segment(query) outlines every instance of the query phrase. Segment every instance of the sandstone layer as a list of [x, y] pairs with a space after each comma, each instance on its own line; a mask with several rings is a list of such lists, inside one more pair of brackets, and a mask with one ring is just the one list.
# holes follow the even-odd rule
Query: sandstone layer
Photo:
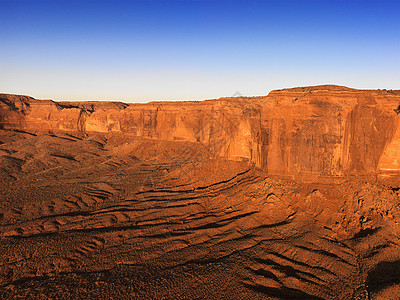
[[273, 91], [267, 97], [227, 98], [197, 102], [130, 104], [115, 102], [61, 102], [37, 100], [30, 97], [0, 94], [0, 298], [142, 299], [399, 299], [400, 292], [400, 91], [358, 90], [336, 86], [318, 86]]
[[82, 136], [95, 132], [109, 133], [117, 132], [160, 140], [197, 142], [207, 147], [214, 156], [232, 160], [248, 160], [271, 174], [331, 176], [358, 175], [375, 175], [385, 173], [400, 172], [399, 147], [400, 139], [399, 115], [400, 93], [396, 91], [357, 90], [336, 86], [319, 86], [272, 91], [267, 97], [245, 98], [228, 98], [199, 102], [157, 102], [145, 104], [104, 103], [98, 102], [73, 103], [35, 100], [31, 98], [8, 95], [1, 95], [0, 124], [5, 129], [14, 129], [37, 133], [50, 133], [61, 132], [78, 134]]

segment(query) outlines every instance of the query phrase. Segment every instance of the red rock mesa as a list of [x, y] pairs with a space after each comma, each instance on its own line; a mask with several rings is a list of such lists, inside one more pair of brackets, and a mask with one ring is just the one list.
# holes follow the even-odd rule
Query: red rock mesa
[[256, 299], [398, 299], [400, 295], [399, 207], [400, 169], [400, 91], [384, 90], [359, 90], [338, 86], [326, 85], [272, 91], [268, 96], [224, 98], [199, 102], [153, 102], [146, 104], [128, 104], [117, 102], [58, 102], [0, 93], [0, 226], [0, 293], [3, 297], [134, 298], [202, 299], [209, 298]]

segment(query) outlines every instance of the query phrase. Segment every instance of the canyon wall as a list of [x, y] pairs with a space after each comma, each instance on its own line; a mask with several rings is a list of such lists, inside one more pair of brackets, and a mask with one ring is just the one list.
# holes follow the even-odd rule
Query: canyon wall
[[400, 174], [400, 91], [358, 90], [336, 86], [316, 86], [272, 91], [268, 96], [260, 97], [224, 98], [199, 102], [154, 102], [146, 104], [128, 104], [116, 102], [56, 102], [49, 100], [37, 100], [30, 97], [0, 94], [0, 129], [13, 130], [21, 130], [34, 133], [68, 132], [84, 136], [96, 132], [110, 133], [117, 132], [155, 139], [197, 142], [207, 146], [215, 156], [233, 160], [247, 160], [271, 174], [286, 175], [323, 176], [370, 175], [387, 175]]

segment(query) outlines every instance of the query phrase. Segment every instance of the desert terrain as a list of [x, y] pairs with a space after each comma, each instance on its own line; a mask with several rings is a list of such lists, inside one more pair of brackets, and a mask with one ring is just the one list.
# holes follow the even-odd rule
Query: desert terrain
[[400, 90], [358, 90], [340, 86], [324, 85], [271, 91], [267, 96], [223, 98], [198, 102], [152, 102], [145, 104], [130, 104], [119, 102], [60, 102], [0, 93], [0, 298], [7, 299], [400, 299]]

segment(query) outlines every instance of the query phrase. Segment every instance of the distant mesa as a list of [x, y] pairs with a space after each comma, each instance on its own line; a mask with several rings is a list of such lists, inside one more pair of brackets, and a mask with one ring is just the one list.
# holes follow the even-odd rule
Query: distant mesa
[[311, 86], [300, 87], [288, 88], [277, 90], [278, 91], [291, 91], [295, 92], [312, 91], [319, 91], [323, 90], [330, 91], [355, 91], [356, 89], [351, 88], [344, 86], [329, 84], [325, 85], [321, 85]]
[[238, 91], [237, 91], [231, 96], [234, 97], [242, 97], [243, 95]]

